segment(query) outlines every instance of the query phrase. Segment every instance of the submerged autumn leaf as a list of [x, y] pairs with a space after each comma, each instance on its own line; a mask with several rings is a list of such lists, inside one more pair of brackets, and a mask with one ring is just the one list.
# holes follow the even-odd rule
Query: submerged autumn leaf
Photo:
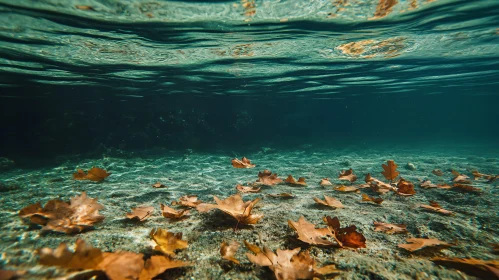
[[378, 222], [374, 222], [375, 231], [385, 232], [386, 233], [390, 234], [394, 234], [407, 233], [408, 232], [406, 228], [407, 226], [404, 224], [393, 224]]
[[440, 265], [462, 271], [469, 275], [477, 277], [481, 279], [499, 279], [499, 260], [484, 260], [469, 258], [446, 258], [436, 257], [431, 259], [435, 264]]
[[334, 209], [339, 208], [344, 208], [343, 204], [338, 200], [332, 197], [331, 197], [324, 195], [325, 200], [322, 200], [318, 198], [314, 197], [313, 200], [317, 203], [326, 206], [328, 206]]
[[70, 199], [69, 203], [56, 199], [51, 200], [42, 208], [40, 202], [26, 207], [20, 210], [19, 216], [23, 218], [30, 218], [30, 222], [34, 224], [43, 225], [42, 230], [47, 230], [65, 233], [69, 234], [74, 233], [78, 233], [93, 228], [93, 225], [104, 220], [104, 217], [97, 212], [105, 207], [97, 202], [97, 199], [88, 198], [85, 191], [80, 196], [76, 196]]
[[279, 178], [278, 178], [276, 173], [272, 174], [272, 172], [268, 170], [265, 170], [261, 172], [260, 171], [258, 175], [259, 179], [255, 182], [270, 186], [277, 184], [283, 183], [283, 180]]
[[241, 263], [234, 257], [240, 245], [236, 241], [232, 241], [229, 243], [228, 243], [224, 241], [221, 245], [220, 253], [222, 257], [222, 258], [233, 262], [237, 264]]
[[231, 163], [234, 168], [253, 168], [257, 165], [251, 163], [247, 158], [244, 157], [240, 160], [236, 158], [232, 159]]
[[382, 194], [386, 193], [390, 191], [395, 191], [398, 189], [397, 188], [389, 184], [385, 183], [380, 180], [373, 177], [372, 177], [369, 172], [365, 177], [365, 182], [369, 184], [374, 191], [380, 194]]
[[325, 186], [331, 186], [332, 184], [329, 180], [328, 178], [325, 178], [321, 179], [321, 180], [319, 184], [324, 187]]
[[455, 185], [454, 183], [451, 189], [453, 190], [467, 192], [480, 193], [483, 191], [479, 188], [476, 188], [470, 185], [456, 183]]
[[291, 221], [293, 220], [288, 220], [288, 225], [297, 232], [298, 236], [298, 240], [299, 240], [312, 245], [335, 246], [336, 244], [330, 241], [325, 238], [327, 236], [332, 236], [331, 231], [327, 228], [315, 228], [315, 225], [309, 222], [302, 216], [301, 216], [297, 222]]
[[362, 201], [373, 202], [379, 205], [384, 201], [382, 198], [375, 198], [363, 193], [362, 196]]
[[236, 219], [238, 223], [245, 224], [255, 224], [264, 216], [260, 214], [251, 214], [252, 209], [258, 202], [261, 199], [259, 198], [254, 199], [256, 200], [244, 202], [241, 197], [241, 194], [238, 193], [229, 197], [224, 200], [220, 200], [218, 197], [214, 196], [214, 199], [217, 204], [209, 204], [203, 203], [198, 205], [196, 209], [200, 212], [206, 212], [212, 209], [218, 209], [230, 215]]
[[261, 189], [260, 187], [252, 186], [254, 187], [239, 185], [241, 184], [237, 184], [236, 187], [237, 190], [243, 193], [256, 193], [260, 191]]
[[428, 247], [433, 247], [439, 249], [447, 248], [453, 245], [437, 239], [413, 238], [409, 238], [405, 240], [410, 244], [399, 244], [398, 247], [402, 248], [411, 252], [412, 252]]
[[163, 183], [157, 182], [151, 186], [154, 188], [167, 188], [167, 186], [162, 184]]
[[329, 265], [318, 268], [314, 259], [310, 256], [308, 251], [300, 252], [300, 248], [296, 248], [292, 250], [285, 250], [277, 249], [276, 253], [265, 247], [261, 249], [257, 246], [244, 241], [245, 245], [253, 254], [249, 253], [246, 254], [249, 260], [256, 265], [269, 267], [274, 273], [277, 280], [313, 279], [315, 277], [322, 277], [326, 275], [338, 274], [342, 271], [336, 269], [335, 265]]
[[330, 231], [333, 235], [340, 247], [359, 248], [366, 248], [366, 240], [364, 236], [355, 229], [357, 229], [355, 225], [351, 225], [345, 228], [340, 228], [340, 223], [337, 217], [332, 218], [329, 216], [322, 218], [327, 224]]
[[174, 256], [176, 250], [184, 249], [188, 247], [188, 243], [186, 240], [182, 240], [182, 233], [175, 233], [169, 232], [165, 229], [156, 228], [158, 229], [152, 229], [150, 233], [150, 237], [155, 241], [156, 245], [153, 249], [163, 253], [167, 255]]
[[267, 196], [274, 198], [279, 198], [290, 199], [295, 197], [293, 194], [289, 193], [279, 193], [277, 194], [267, 194]]
[[99, 182], [103, 180], [112, 174], [113, 173], [107, 173], [107, 171], [103, 169], [94, 167], [91, 169], [86, 173], [82, 170], [80, 169], [79, 168], [77, 172], [73, 174], [73, 179], [78, 180], [90, 180], [95, 182]]
[[186, 209], [178, 211], [172, 208], [160, 203], [160, 207], [162, 212], [163, 217], [171, 219], [180, 219], [185, 218], [189, 215], [190, 211]]
[[420, 187], [425, 188], [423, 189], [436, 188], [439, 187], [435, 184], [433, 184], [430, 180], [425, 180], [421, 182]]
[[353, 172], [352, 168], [348, 169], [350, 170], [344, 170], [340, 171], [339, 177], [339, 180], [345, 180], [351, 182], [355, 182], [357, 179], [357, 177]]
[[460, 173], [454, 170], [452, 170], [452, 174], [454, 175], [454, 179], [453, 177], [452, 182], [456, 183], [469, 184], [472, 182], [469, 180], [469, 176]]
[[420, 207], [424, 209], [429, 211], [434, 212], [445, 215], [454, 215], [455, 213], [451, 211], [443, 209], [440, 205], [440, 204], [434, 201], [430, 201], [430, 205], [420, 205]]
[[438, 176], [443, 176], [443, 172], [439, 169], [435, 169], [431, 172], [435, 175]]
[[288, 176], [285, 181], [288, 184], [292, 185], [307, 186], [307, 184], [304, 177], [299, 177], [298, 181], [295, 180], [292, 175], [288, 175]]
[[406, 179], [401, 178], [397, 184], [397, 189], [396, 193], [403, 196], [411, 196], [417, 193], [415, 191], [414, 189], [414, 185], [410, 182], [405, 180]]
[[355, 186], [346, 186], [342, 185], [340, 186], [335, 187], [333, 188], [337, 191], [344, 192], [359, 192], [359, 188]]
[[143, 221], [150, 217], [154, 211], [154, 207], [145, 205], [142, 205], [132, 209], [132, 212], [127, 213], [126, 216], [129, 219], [135, 219], [139, 221]]
[[198, 205], [202, 203], [202, 201], [198, 200], [198, 199], [197, 195], [187, 195], [180, 197], [178, 202], [176, 201], [174, 201], [171, 203], [173, 206], [178, 205], [192, 208], [196, 208]]
[[388, 160], [387, 163], [388, 164], [382, 164], [381, 167], [383, 167], [384, 172], [381, 172], [386, 179], [392, 181], [401, 173], [397, 171], [398, 164], [397, 166], [395, 163], [396, 162], [392, 160]]

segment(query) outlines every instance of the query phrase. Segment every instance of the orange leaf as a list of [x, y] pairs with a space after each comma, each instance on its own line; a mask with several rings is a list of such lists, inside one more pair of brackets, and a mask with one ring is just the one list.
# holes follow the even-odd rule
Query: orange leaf
[[77, 172], [73, 174], [73, 179], [78, 180], [89, 180], [97, 182], [99, 182], [103, 180], [112, 174], [113, 173], [107, 173], [107, 171], [103, 169], [94, 167], [87, 172], [89, 173], [86, 173], [82, 170], [80, 169], [79, 168]]
[[329, 181], [329, 179], [327, 178], [323, 178], [322, 180], [321, 178], [320, 185], [321, 186], [329, 186], [333, 184]]
[[225, 242], [222, 242], [221, 246], [220, 253], [222, 256], [222, 258], [233, 262], [237, 264], [241, 263], [234, 257], [240, 245], [235, 241], [231, 241], [230, 244]]
[[446, 258], [436, 257], [431, 259], [435, 264], [459, 270], [464, 272], [469, 275], [477, 277], [481, 279], [499, 279], [499, 260], [492, 260], [486, 261], [477, 259], [469, 258]]
[[407, 181], [402, 178], [401, 178], [398, 183], [397, 185], [397, 189], [396, 193], [403, 196], [411, 196], [417, 193], [415, 191], [414, 189], [414, 185], [411, 182]]
[[259, 187], [255, 187], [243, 186], [239, 184], [237, 184], [236, 187], [237, 190], [243, 193], [256, 193], [260, 191], [262, 189]]
[[356, 248], [366, 248], [366, 243], [365, 245], [366, 240], [364, 236], [360, 233], [356, 231], [356, 226], [354, 225], [344, 228], [340, 228], [340, 223], [337, 217], [332, 218], [329, 216], [322, 218], [327, 224], [330, 231], [338, 243], [342, 248], [346, 247], [358, 249]]
[[451, 211], [447, 210], [444, 209], [440, 207], [437, 202], [437, 205], [439, 206], [426, 205], [420, 205], [420, 207], [426, 210], [438, 213], [445, 215], [454, 215], [455, 213]]
[[438, 176], [443, 176], [443, 172], [439, 169], [435, 169], [431, 172], [435, 175]]
[[249, 159], [248, 161], [248, 159], [244, 157], [240, 160], [236, 158], [232, 159], [231, 163], [234, 168], [253, 168], [257, 165], [253, 164], [252, 165]]
[[357, 177], [354, 173], [353, 175], [353, 170], [351, 168], [348, 170], [344, 170], [340, 171], [339, 177], [339, 180], [344, 180], [352, 182], [355, 182], [357, 179]]
[[171, 233], [164, 229], [158, 229], [160, 228], [155, 229], [153, 228], [150, 233], [150, 237], [155, 241], [156, 245], [153, 249], [168, 255], [175, 256], [175, 250], [184, 249], [188, 247], [188, 243], [186, 240], [182, 240], [182, 233]]
[[404, 224], [393, 224], [377, 222], [374, 222], [375, 229], [373, 230], [384, 232], [390, 234], [406, 233], [408, 232], [406, 228], [407, 226]]
[[239, 193], [229, 197], [224, 200], [220, 200], [218, 197], [214, 196], [216, 204], [209, 204], [203, 203], [198, 205], [196, 209], [200, 212], [206, 212], [212, 209], [218, 209], [230, 215], [236, 219], [238, 223], [245, 224], [255, 224], [264, 216], [260, 214], [251, 214], [252, 209], [258, 202], [260, 199], [259, 197], [252, 201], [243, 202], [240, 194]]
[[272, 174], [272, 172], [268, 170], [265, 170], [261, 172], [260, 171], [258, 175], [259, 179], [255, 182], [270, 186], [277, 184], [279, 184], [283, 182], [282, 179], [278, 178], [276, 173]]
[[454, 183], [452, 189], [455, 190], [467, 192], [471, 192], [480, 193], [482, 192], [482, 190], [469, 185], [461, 184], [456, 183], [455, 185]]
[[192, 208], [196, 208], [197, 206], [198, 205], [202, 203], [202, 201], [198, 200], [198, 199], [197, 195], [187, 195], [180, 197], [178, 202], [176, 201], [174, 201], [171, 203], [173, 206], [178, 205], [184, 206]]
[[323, 237], [331, 236], [331, 232], [326, 228], [322, 228], [316, 229], [315, 225], [305, 220], [305, 219], [302, 215], [297, 222], [291, 221], [293, 220], [288, 220], [288, 225], [297, 232], [298, 236], [298, 240], [300, 240], [306, 243], [314, 245], [331, 246], [337, 245]]
[[391, 181], [395, 179], [399, 174], [399, 172], [395, 169], [398, 167], [393, 160], [389, 160], [388, 159], [387, 164], [388, 165], [382, 164], [384, 171], [380, 173], [386, 178], [386, 179]]
[[142, 205], [132, 209], [132, 212], [127, 213], [126, 216], [129, 219], [136, 219], [140, 221], [143, 221], [150, 217], [154, 211], [154, 207], [150, 206]]
[[306, 182], [304, 177], [300, 177], [297, 182], [292, 176], [293, 175], [288, 175], [287, 179], [284, 181], [288, 184], [292, 185], [307, 186]]
[[338, 200], [332, 197], [331, 197], [324, 195], [325, 200], [324, 201], [318, 198], [314, 197], [313, 199], [316, 203], [334, 208], [334, 209], [339, 208], [344, 208], [343, 204]]
[[146, 280], [155, 279], [155, 277], [161, 274], [165, 271], [169, 269], [177, 268], [181, 267], [190, 266], [191, 264], [186, 262], [175, 260], [169, 259], [168, 257], [160, 255], [151, 256], [151, 258], [146, 260], [144, 267], [140, 275], [140, 280]]
[[411, 244], [399, 244], [398, 247], [402, 248], [411, 252], [412, 252], [428, 247], [435, 247], [439, 249], [447, 248], [453, 245], [437, 239], [414, 238], [413, 238], [409, 238], [405, 240]]
[[348, 186], [340, 185], [342, 186], [335, 187], [333, 188], [337, 191], [344, 192], [359, 192], [359, 188], [355, 186]]
[[377, 198], [371, 197], [368, 195], [363, 193], [362, 196], [362, 201], [366, 201], [373, 202], [379, 205], [380, 204], [384, 201], [382, 198]]
[[177, 211], [176, 210], [165, 205], [160, 203], [160, 207], [162, 212], [163, 217], [171, 219], [177, 219], [186, 218], [189, 214], [190, 213], [189, 210], [185, 210]]
[[151, 186], [154, 188], [167, 188], [167, 186], [160, 183], [161, 182], [157, 182]]

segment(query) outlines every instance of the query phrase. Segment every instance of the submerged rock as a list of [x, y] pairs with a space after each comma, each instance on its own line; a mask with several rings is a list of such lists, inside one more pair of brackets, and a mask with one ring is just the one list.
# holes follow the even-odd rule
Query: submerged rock
[[405, 165], [406, 169], [413, 171], [417, 169], [416, 166], [412, 163], [407, 163], [406, 167]]

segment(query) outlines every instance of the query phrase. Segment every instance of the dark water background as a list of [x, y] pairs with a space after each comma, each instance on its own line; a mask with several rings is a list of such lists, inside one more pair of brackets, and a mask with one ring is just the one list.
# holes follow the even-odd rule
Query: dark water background
[[[409, 11], [406, 6], [415, 1], [396, 3], [391, 12], [378, 19], [370, 19], [381, 1], [353, 2], [347, 6], [322, 1], [310, 2], [309, 8], [296, 8], [296, 1], [256, 1], [256, 13], [252, 16], [246, 15], [240, 2], [156, 1], [84, 1], [4, 1], [0, 2], [0, 77], [1, 137], [0, 156], [18, 160], [29, 158], [50, 158], [67, 154], [95, 155], [105, 149], [135, 151], [153, 148], [244, 151], [264, 147], [300, 148], [304, 145], [376, 147], [393, 145], [410, 147], [471, 145], [494, 156], [499, 140], [499, 1], [416, 1], [418, 7]], [[351, 42], [364, 42], [363, 51], [347, 53], [340, 47]], [[74, 5], [90, 5], [92, 10], [76, 9]]]

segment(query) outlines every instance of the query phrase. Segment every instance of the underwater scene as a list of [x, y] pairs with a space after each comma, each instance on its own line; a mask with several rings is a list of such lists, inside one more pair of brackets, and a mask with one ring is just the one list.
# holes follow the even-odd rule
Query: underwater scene
[[19, 0], [0, 0], [0, 248], [0, 280], [11, 279], [402, 279], [499, 279], [499, 0]]

